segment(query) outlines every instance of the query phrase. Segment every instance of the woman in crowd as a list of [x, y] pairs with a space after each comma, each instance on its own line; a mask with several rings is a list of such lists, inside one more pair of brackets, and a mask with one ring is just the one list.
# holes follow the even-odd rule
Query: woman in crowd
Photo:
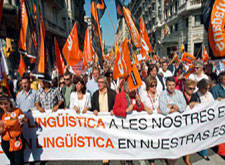
[[1, 122], [1, 128], [0, 132], [2, 137], [1, 146], [4, 152], [9, 160], [11, 165], [20, 165], [24, 164], [24, 154], [23, 143], [21, 138], [22, 134], [22, 130], [21, 128], [26, 120], [26, 118], [21, 110], [17, 108], [14, 108], [11, 101], [10, 101], [9, 97], [5, 96], [0, 96], [0, 107], [2, 111], [1, 112], [0, 117], [1, 115], [0, 121], [4, 122], [4, 126]]
[[142, 103], [143, 102], [145, 110], [150, 114], [155, 113], [153, 114], [157, 114], [159, 110], [159, 94], [157, 92], [157, 79], [155, 77], [151, 77], [151, 76], [147, 78], [145, 82], [146, 86], [146, 90], [145, 94], [140, 95], [141, 99]]
[[[194, 102], [195, 103], [208, 104], [214, 101], [214, 99], [211, 93], [209, 92], [210, 86], [209, 80], [205, 79], [200, 80], [197, 84], [198, 90], [198, 91], [192, 95], [194, 96], [191, 97], [190, 104], [192, 104]], [[210, 160], [208, 156], [207, 157], [208, 150], [201, 150], [203, 151], [199, 152], [200, 156], [202, 156], [205, 160], [209, 161]]]
[[70, 109], [74, 109], [76, 112], [77, 113], [86, 113], [91, 107], [91, 100], [90, 95], [87, 91], [86, 93], [86, 87], [84, 82], [83, 79], [79, 78], [77, 79], [76, 88], [75, 87], [76, 91], [77, 92], [72, 92], [70, 98]]
[[184, 82], [185, 82], [184, 78], [183, 69], [183, 65], [180, 65], [176, 70], [174, 76], [176, 83], [176, 87], [174, 87], [178, 90], [182, 91], [183, 93], [184, 89]]
[[123, 84], [123, 90], [119, 93], [116, 96], [115, 103], [113, 107], [113, 112], [110, 112], [116, 116], [125, 117], [126, 117], [127, 113], [129, 113], [134, 110], [141, 111], [145, 110], [144, 109], [144, 106], [139, 96], [135, 90], [131, 91], [129, 89], [127, 81], [126, 80]]
[[[196, 87], [196, 82], [192, 80], [188, 79], [185, 82], [184, 86], [184, 90], [183, 94], [186, 101], [186, 104], [190, 106], [190, 108], [193, 108], [196, 103], [194, 102], [190, 103], [191, 99], [191, 98], [193, 95], [194, 91]], [[186, 164], [187, 165], [191, 165], [192, 163], [190, 161], [190, 155], [186, 155], [184, 158], [184, 160]]]

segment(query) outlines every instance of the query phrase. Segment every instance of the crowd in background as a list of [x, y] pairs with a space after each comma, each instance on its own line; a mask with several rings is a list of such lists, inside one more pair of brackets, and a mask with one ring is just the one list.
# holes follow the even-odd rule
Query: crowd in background
[[[16, 151], [10, 151], [10, 139], [15, 138], [22, 137], [21, 127], [26, 120], [26, 112], [37, 110], [43, 113], [48, 111], [55, 112], [59, 109], [73, 109], [78, 113], [85, 113], [91, 110], [96, 116], [100, 112], [110, 112], [110, 114], [121, 117], [125, 117], [135, 111], [146, 111], [149, 115], [156, 114], [168, 115], [174, 112], [184, 112], [188, 106], [192, 109], [198, 104], [209, 104], [216, 100], [221, 100], [225, 98], [225, 72], [223, 64], [219, 61], [215, 62], [211, 61], [204, 63], [200, 60], [196, 60], [190, 73], [190, 65], [185, 62], [176, 61], [172, 63], [167, 58], [158, 58], [156, 59], [143, 62], [137, 65], [142, 81], [142, 85], [136, 89], [131, 91], [129, 88], [128, 82], [124, 79], [113, 80], [113, 65], [108, 62], [104, 63], [103, 69], [94, 64], [89, 66], [85, 74], [79, 75], [74, 74], [67, 70], [64, 75], [57, 76], [57, 70], [54, 71], [51, 77], [47, 75], [40, 79], [36, 79], [30, 72], [25, 73], [21, 79], [9, 77], [9, 84], [10, 90], [8, 91], [6, 87], [1, 86], [0, 91], [1, 128], [0, 132], [2, 135], [2, 148], [12, 164], [21, 164], [23, 161], [23, 149]], [[225, 144], [218, 145], [218, 154], [225, 158]], [[206, 149], [198, 153], [206, 160], [210, 161]], [[192, 165], [188, 154], [184, 160], [187, 165]], [[176, 160], [167, 160], [167, 164], [175, 164]], [[109, 160], [104, 160], [102, 164], [109, 164]], [[149, 164], [154, 164], [154, 160], [149, 160]], [[15, 120], [11, 122], [13, 118], [18, 118], [17, 123]], [[1, 122], [8, 117], [7, 122]], [[128, 164], [132, 164], [132, 161], [127, 161]], [[121, 164], [125, 164], [125, 161], [121, 161]], [[14, 115], [12, 118], [12, 112]]]

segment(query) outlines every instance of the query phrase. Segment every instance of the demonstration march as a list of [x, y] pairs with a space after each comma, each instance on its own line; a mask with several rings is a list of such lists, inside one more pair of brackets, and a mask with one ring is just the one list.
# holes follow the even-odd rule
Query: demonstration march
[[122, 165], [145, 164], [153, 165], [162, 164], [172, 165], [179, 164], [225, 164], [225, 37], [224, 33], [225, 21], [225, 0], [73, 0], [45, 0], [0, 0], [0, 131], [1, 141], [0, 154], [1, 164], [19, 165], [26, 164], [65, 164], [95, 164], [112, 165], [117, 163]]

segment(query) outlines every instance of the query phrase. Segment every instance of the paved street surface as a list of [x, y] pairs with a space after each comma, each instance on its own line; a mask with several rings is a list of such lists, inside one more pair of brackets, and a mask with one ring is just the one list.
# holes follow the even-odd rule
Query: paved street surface
[[[221, 157], [216, 154], [215, 154], [213, 150], [209, 150], [209, 155], [210, 161], [206, 161], [203, 159], [197, 154], [193, 154], [190, 159], [193, 165], [225, 165], [225, 160], [221, 158]], [[100, 165], [102, 164], [101, 161], [60, 161], [56, 162], [50, 161], [52, 162], [48, 162], [44, 165]], [[146, 161], [134, 161], [134, 165], [147, 165], [150, 164]], [[154, 163], [157, 165], [166, 165], [165, 161], [163, 160], [158, 160]], [[176, 165], [185, 165], [185, 164], [182, 158], [180, 158], [176, 163]], [[112, 161], [111, 160], [110, 165], [120, 165], [120, 161]], [[42, 165], [39, 163], [35, 163], [35, 165]]]

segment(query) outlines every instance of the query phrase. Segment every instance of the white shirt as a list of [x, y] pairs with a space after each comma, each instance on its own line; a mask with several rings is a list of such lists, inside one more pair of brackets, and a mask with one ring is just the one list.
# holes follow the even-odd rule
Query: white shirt
[[82, 113], [84, 109], [84, 108], [89, 107], [87, 108], [91, 108], [91, 100], [90, 93], [86, 92], [87, 93], [83, 95], [83, 99], [81, 100], [78, 99], [78, 97], [77, 92], [72, 92], [70, 98], [70, 104], [69, 108], [72, 109], [74, 109], [74, 106], [77, 106], [81, 112]]
[[161, 73], [163, 76], [163, 81], [165, 85], [166, 83], [166, 78], [169, 77], [173, 76], [174, 75], [170, 72], [172, 71], [166, 70], [166, 72], [164, 72], [160, 67], [159, 71], [159, 75]]
[[[161, 95], [159, 94], [163, 91], [163, 87], [162, 84], [156, 75], [157, 83], [157, 85], [156, 90], [158, 95]], [[139, 95], [143, 95], [141, 94], [146, 92], [146, 85], [144, 81], [142, 81], [142, 86], [139, 87]]]
[[209, 79], [207, 75], [203, 73], [199, 76], [198, 76], [194, 73], [190, 75], [189, 78], [190, 79], [195, 81], [198, 82], [203, 79], [207, 79], [208, 80]]
[[157, 114], [158, 113], [157, 109], [158, 111], [159, 103], [159, 96], [157, 93], [154, 99], [146, 92], [148, 91], [143, 91], [141, 95], [140, 96], [141, 100], [145, 107], [149, 108], [153, 110], [153, 114]]
[[201, 104], [208, 104], [214, 101], [214, 99], [212, 95], [208, 90], [207, 93], [204, 95], [203, 95], [198, 92], [199, 98], [200, 96]]

